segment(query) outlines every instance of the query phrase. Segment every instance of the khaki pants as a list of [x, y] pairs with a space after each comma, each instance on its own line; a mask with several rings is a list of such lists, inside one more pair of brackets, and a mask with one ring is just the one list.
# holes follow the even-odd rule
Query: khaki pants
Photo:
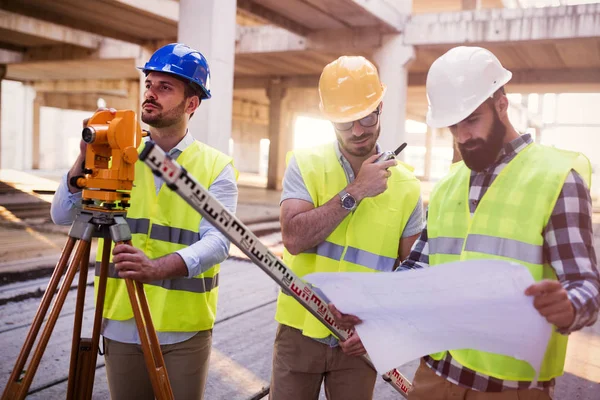
[[[212, 339], [212, 330], [200, 332], [188, 340], [183, 342], [161, 346], [166, 368], [174, 395], [174, 400], [195, 400], [202, 399], [207, 376]], [[105, 360], [109, 387], [112, 400], [150, 400], [155, 398], [140, 345], [123, 343], [105, 338]]]
[[420, 365], [415, 375], [413, 383], [413, 390], [409, 393], [408, 400], [551, 400], [550, 396], [541, 390], [535, 389], [511, 390], [500, 392], [480, 392], [464, 388], [454, 384], [439, 376], [421, 360]]
[[270, 390], [270, 400], [312, 400], [318, 398], [322, 383], [324, 379], [326, 397], [330, 400], [367, 400], [372, 399], [377, 373], [366, 363], [362, 357], [353, 357], [345, 355], [339, 347], [332, 348], [305, 336], [298, 330], [281, 324], [277, 331], [274, 347], [272, 376]]

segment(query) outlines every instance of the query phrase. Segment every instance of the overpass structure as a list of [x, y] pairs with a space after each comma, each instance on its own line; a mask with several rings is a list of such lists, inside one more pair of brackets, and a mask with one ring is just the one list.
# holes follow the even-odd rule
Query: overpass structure
[[[462, 44], [480, 45], [491, 50], [514, 75], [506, 90], [519, 93], [574, 92], [600, 92], [600, 2], [572, 5], [557, 0], [558, 7], [524, 8], [524, 0], [236, 0], [0, 0], [0, 78], [20, 81], [35, 90], [35, 99], [30, 103], [33, 128], [31, 152], [32, 168], [40, 168], [40, 108], [44, 106], [89, 111], [95, 109], [99, 96], [111, 107], [138, 110], [141, 94], [139, 66], [160, 46], [175, 41], [182, 41], [199, 50], [207, 57], [211, 68], [213, 98], [203, 104], [191, 122], [191, 131], [196, 138], [227, 152], [232, 137], [236, 144], [235, 161], [243, 171], [245, 165], [257, 165], [260, 138], [269, 138], [268, 187], [275, 188], [281, 183], [285, 154], [292, 146], [292, 127], [295, 116], [301, 114], [318, 116], [317, 78], [325, 64], [344, 54], [364, 55], [375, 62], [388, 89], [384, 111], [381, 144], [386, 149], [406, 139], [405, 122], [407, 118], [423, 121], [427, 106], [424, 87], [427, 70], [433, 61], [451, 47]], [[528, 120], [533, 128], [540, 127], [534, 115]]]

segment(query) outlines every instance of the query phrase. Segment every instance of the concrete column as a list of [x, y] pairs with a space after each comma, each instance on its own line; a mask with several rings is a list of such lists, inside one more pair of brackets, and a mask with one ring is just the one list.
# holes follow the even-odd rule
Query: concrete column
[[195, 138], [227, 154], [232, 125], [232, 107], [236, 24], [236, 0], [181, 0], [179, 10], [178, 40], [201, 52], [208, 60], [211, 76], [209, 88], [212, 94], [212, 98], [203, 102], [190, 121], [189, 130]]
[[432, 157], [433, 139], [437, 133], [437, 129], [428, 127], [426, 132], [425, 143], [424, 171], [424, 177], [423, 177], [425, 181], [429, 181], [431, 176]]
[[273, 79], [267, 89], [267, 95], [270, 101], [269, 110], [269, 125], [268, 129], [270, 145], [269, 146], [269, 158], [268, 162], [267, 189], [277, 189], [281, 186], [279, 170], [280, 170], [280, 149], [282, 145], [281, 135], [282, 103], [287, 90], [283, 87], [280, 79]]
[[[379, 141], [383, 151], [394, 150], [405, 141], [405, 131], [408, 75], [408, 66], [415, 56], [413, 46], [404, 46], [402, 34], [390, 34], [383, 37], [383, 45], [375, 51], [373, 61], [377, 64], [381, 80], [387, 87], [387, 91], [383, 101], [383, 111], [381, 115], [381, 133]], [[399, 159], [404, 159], [402, 152]]]
[[32, 169], [40, 169], [40, 161], [41, 157], [40, 150], [40, 120], [41, 108], [44, 104], [44, 93], [37, 93], [35, 98], [33, 102], [33, 117], [32, 148]]
[[1, 120], [2, 111], [1, 113], [2, 107], [2, 81], [4, 78], [6, 74], [6, 65], [2, 64], [0, 64], [0, 169], [2, 169], [2, 152], [3, 148], [2, 143], [2, 122], [1, 124], [2, 118]]

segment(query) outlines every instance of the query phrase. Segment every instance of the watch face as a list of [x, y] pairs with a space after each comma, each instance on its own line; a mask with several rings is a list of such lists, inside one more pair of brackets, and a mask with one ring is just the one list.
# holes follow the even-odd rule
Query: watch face
[[351, 209], [355, 206], [356, 202], [356, 200], [350, 195], [346, 195], [343, 200], [342, 203], [343, 207], [347, 209]]

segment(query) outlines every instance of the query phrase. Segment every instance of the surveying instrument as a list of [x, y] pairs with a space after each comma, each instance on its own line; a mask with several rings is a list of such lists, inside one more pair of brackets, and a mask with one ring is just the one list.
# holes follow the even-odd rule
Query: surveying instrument
[[[131, 233], [125, 217], [134, 178], [135, 164], [138, 158], [137, 149], [142, 139], [142, 131], [132, 110], [114, 112], [98, 111], [89, 120], [82, 133], [82, 138], [87, 145], [83, 169], [84, 175], [71, 178], [71, 184], [82, 189], [82, 208], [72, 225], [67, 240], [36, 314], [14, 368], [2, 396], [2, 400], [25, 399], [76, 273], [79, 269], [79, 274], [67, 393], [67, 399], [91, 399], [96, 366], [112, 243], [131, 244]], [[127, 289], [140, 339], [144, 357], [155, 396], [160, 400], [174, 399], [163, 358], [142, 284], [125, 278]], [[82, 322], [91, 243], [92, 237], [103, 238], [101, 265], [96, 264], [96, 286], [97, 292], [92, 338], [81, 338]], [[64, 272], [65, 276], [27, 370], [25, 366]], [[71, 257], [74, 247], [76, 253]]]

